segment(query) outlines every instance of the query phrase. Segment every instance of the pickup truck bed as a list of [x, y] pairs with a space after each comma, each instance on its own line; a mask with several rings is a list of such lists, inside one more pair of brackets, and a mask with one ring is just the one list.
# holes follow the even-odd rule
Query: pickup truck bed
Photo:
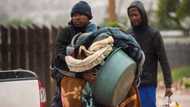
[[46, 88], [40, 88], [39, 82], [38, 78], [36, 74], [30, 71], [26, 70], [10, 70], [8, 71], [0, 71], [0, 107], [44, 107], [44, 105], [42, 103], [46, 102], [45, 89]]

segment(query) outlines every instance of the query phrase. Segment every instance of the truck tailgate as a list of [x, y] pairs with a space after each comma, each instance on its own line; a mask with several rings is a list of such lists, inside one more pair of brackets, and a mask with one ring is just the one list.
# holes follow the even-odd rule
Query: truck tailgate
[[40, 101], [40, 97], [43, 98], [42, 94], [40, 94], [39, 85], [39, 81], [37, 76], [35, 73], [28, 70], [8, 70], [6, 71], [0, 71], [0, 107], [40, 107], [41, 102]]
[[17, 81], [10, 81], [0, 82], [0, 106], [3, 107], [40, 107], [40, 100], [39, 91], [38, 80], [19, 80]]

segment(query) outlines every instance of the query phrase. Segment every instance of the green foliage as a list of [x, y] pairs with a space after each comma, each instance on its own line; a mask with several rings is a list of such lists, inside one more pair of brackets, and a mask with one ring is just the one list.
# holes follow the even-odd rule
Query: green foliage
[[103, 21], [105, 22], [100, 25], [103, 27], [118, 27], [119, 26], [119, 22], [117, 21], [111, 21], [105, 20], [107, 21]]
[[189, 17], [190, 17], [190, 11], [189, 13], [190, 7], [190, 0], [159, 0], [158, 5], [158, 9], [156, 13], [158, 17], [158, 22], [157, 24], [159, 28], [170, 29], [183, 29], [181, 30], [187, 29], [183, 27], [181, 22], [182, 22], [184, 18]]
[[175, 12], [176, 10], [177, 8], [178, 10], [179, 4], [179, 0], [165, 0], [166, 2], [166, 11], [167, 13], [171, 12]]
[[118, 21], [110, 21], [106, 20], [106, 21], [103, 22], [105, 23], [100, 24], [100, 27], [117, 27], [124, 31], [127, 31], [127, 26], [126, 26]]
[[179, 8], [179, 10], [178, 8], [176, 13], [178, 18], [182, 19], [186, 17], [190, 17], [190, 0], [183, 0]]
[[168, 15], [169, 11], [174, 11], [172, 10], [174, 9], [170, 8], [174, 6], [169, 7], [171, 6], [168, 6], [169, 2], [169, 0], [159, 0], [158, 5], [157, 15], [158, 17], [158, 27], [160, 28], [164, 28], [168, 29], [172, 26], [170, 25], [173, 25], [173, 23], [170, 19]]
[[[159, 0], [158, 4], [158, 8], [160, 9], [157, 10], [158, 22], [159, 26], [162, 27], [166, 27], [167, 25], [166, 21], [167, 22], [166, 20], [169, 18], [167, 18], [166, 9], [166, 2], [168, 1], [164, 0]], [[163, 16], [161, 17], [158, 16]], [[160, 24], [159, 25], [159, 23], [160, 23]]]

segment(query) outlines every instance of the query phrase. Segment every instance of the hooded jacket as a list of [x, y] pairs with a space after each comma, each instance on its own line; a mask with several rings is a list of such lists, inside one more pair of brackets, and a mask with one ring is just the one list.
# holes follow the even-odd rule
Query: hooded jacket
[[141, 15], [142, 21], [142, 23], [138, 26], [133, 26], [131, 23], [132, 27], [132, 28], [127, 31], [130, 33], [131, 33], [140, 45], [145, 54], [146, 59], [145, 60], [141, 77], [141, 85], [157, 85], [157, 73], [158, 63], [159, 61], [162, 69], [162, 73], [163, 72], [165, 86], [168, 88], [171, 87], [172, 82], [171, 71], [170, 66], [169, 66], [165, 50], [163, 40], [161, 36], [159, 31], [153, 28], [148, 25], [148, 18], [143, 5], [140, 1], [134, 1], [128, 8], [128, 16], [129, 14], [129, 9], [135, 7], [137, 8]]

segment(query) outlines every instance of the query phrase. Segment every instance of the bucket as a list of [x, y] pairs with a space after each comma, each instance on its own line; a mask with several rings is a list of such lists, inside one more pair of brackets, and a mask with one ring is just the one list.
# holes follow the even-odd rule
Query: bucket
[[105, 61], [105, 63], [101, 65], [100, 70], [97, 74], [97, 78], [95, 86], [94, 91], [95, 100], [100, 104], [102, 104], [111, 107], [115, 107], [123, 101], [127, 95], [131, 87], [135, 77], [136, 67], [136, 63], [124, 52], [120, 49], [116, 49], [109, 55]]

